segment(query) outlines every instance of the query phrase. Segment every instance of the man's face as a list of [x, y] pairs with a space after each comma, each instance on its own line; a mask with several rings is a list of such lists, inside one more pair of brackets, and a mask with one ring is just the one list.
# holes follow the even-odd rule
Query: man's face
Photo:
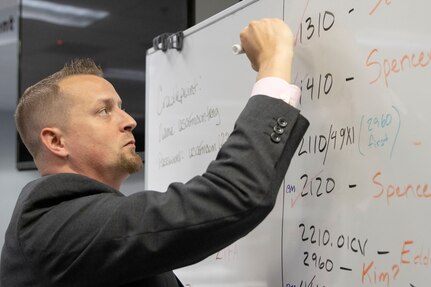
[[102, 179], [107, 178], [124, 179], [131, 173], [138, 171], [142, 166], [142, 161], [135, 151], [135, 142], [132, 131], [136, 126], [136, 121], [121, 108], [121, 99], [111, 84], [103, 78], [92, 75], [75, 75], [60, 81], [60, 89], [66, 96], [71, 99], [70, 114], [64, 134], [65, 144], [69, 154], [68, 158], [72, 168], [77, 172], [91, 177], [95, 174]]

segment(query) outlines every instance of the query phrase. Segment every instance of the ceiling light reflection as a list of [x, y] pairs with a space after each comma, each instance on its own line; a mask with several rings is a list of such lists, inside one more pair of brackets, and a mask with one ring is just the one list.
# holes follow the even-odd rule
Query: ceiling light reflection
[[40, 0], [22, 0], [22, 17], [28, 19], [33, 19], [60, 25], [84, 28], [108, 16], [109, 12], [105, 11], [79, 7], [70, 5], [59, 4]]

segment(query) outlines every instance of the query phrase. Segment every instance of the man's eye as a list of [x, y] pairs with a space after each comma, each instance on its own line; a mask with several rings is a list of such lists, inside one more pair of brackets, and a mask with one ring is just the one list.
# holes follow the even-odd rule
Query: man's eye
[[109, 112], [107, 108], [102, 108], [104, 109], [100, 109], [98, 113], [98, 114], [105, 115], [109, 114]]

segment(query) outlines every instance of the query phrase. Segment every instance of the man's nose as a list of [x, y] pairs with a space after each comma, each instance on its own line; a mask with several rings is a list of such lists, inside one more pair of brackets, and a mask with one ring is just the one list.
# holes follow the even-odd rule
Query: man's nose
[[129, 115], [126, 111], [122, 110], [121, 110], [123, 118], [123, 122], [122, 129], [126, 131], [133, 131], [133, 129], [137, 126], [137, 122], [134, 119], [134, 118]]

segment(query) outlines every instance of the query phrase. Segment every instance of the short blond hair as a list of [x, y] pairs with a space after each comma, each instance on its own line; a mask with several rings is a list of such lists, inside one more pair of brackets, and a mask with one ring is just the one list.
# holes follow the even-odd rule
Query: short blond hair
[[41, 141], [39, 135], [43, 128], [51, 126], [62, 127], [67, 123], [68, 115], [68, 107], [67, 98], [60, 92], [59, 82], [68, 77], [74, 75], [89, 74], [103, 77], [103, 70], [91, 59], [75, 59], [65, 64], [62, 69], [26, 89], [18, 103], [15, 114], [15, 121], [18, 132], [23, 142], [32, 156], [36, 158], [41, 149]]

